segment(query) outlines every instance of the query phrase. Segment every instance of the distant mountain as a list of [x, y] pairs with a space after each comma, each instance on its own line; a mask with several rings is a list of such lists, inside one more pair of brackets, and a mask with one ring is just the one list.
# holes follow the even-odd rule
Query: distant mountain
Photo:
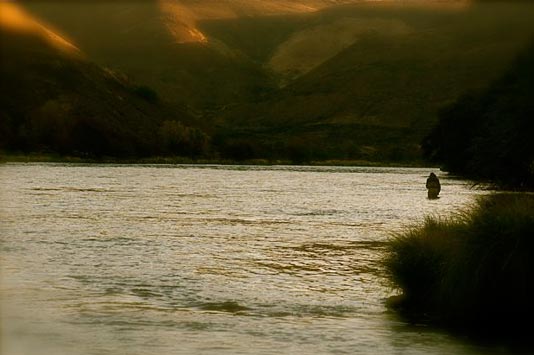
[[[274, 86], [270, 76], [261, 67], [256, 65], [238, 51], [211, 37], [208, 42], [203, 40], [203, 35], [196, 27], [196, 18], [208, 9], [201, 6], [204, 2], [191, 2], [191, 9], [186, 8], [178, 1], [153, 1], [41, 2], [29, 1], [24, 3], [25, 7], [32, 12], [66, 33], [97, 63], [123, 71], [136, 80], [155, 88], [165, 100], [183, 102], [201, 109], [206, 109], [236, 101], [247, 101], [256, 93]], [[223, 11], [216, 6], [213, 11]]]
[[[503, 73], [518, 52], [522, 50], [534, 34], [534, 6], [493, 3], [468, 8], [371, 4], [330, 9], [321, 13], [303, 30], [296, 31], [274, 50], [266, 65], [277, 64], [278, 68], [294, 68], [293, 73], [280, 71], [283, 87], [255, 102], [231, 107], [222, 116], [221, 125], [229, 129], [223, 134], [228, 145], [258, 142], [255, 149], [262, 151], [297, 150], [304, 156], [314, 156], [323, 151], [323, 158], [386, 160], [412, 160], [420, 155], [419, 142], [436, 122], [438, 110], [468, 91], [485, 88]], [[339, 40], [334, 45], [328, 38]]]
[[292, 14], [310, 14], [332, 6], [361, 2], [361, 0], [243, 0], [205, 0], [201, 1], [189, 0], [163, 0], [158, 3], [165, 17], [165, 24], [179, 43], [194, 42], [201, 42], [208, 43], [213, 40], [199, 25], [202, 21], [217, 20], [227, 20], [243, 18], [252, 18], [287, 15]]
[[0, 148], [27, 151], [42, 151], [84, 155], [140, 156], [164, 153], [166, 148], [161, 145], [161, 130], [165, 121], [192, 120], [186, 112], [160, 104], [156, 94], [147, 87], [134, 85], [122, 74], [98, 66], [88, 61], [75, 45], [37, 21], [15, 4], [2, 2], [0, 6], [0, 82], [2, 94], [0, 98]]
[[[279, 81], [285, 82], [322, 63], [353, 43], [357, 36], [371, 27], [379, 31], [405, 31], [402, 23], [381, 20], [368, 23], [346, 19], [342, 12], [334, 18], [323, 18], [323, 10], [343, 5], [360, 4], [361, 0], [214, 0], [193, 1], [183, 0], [127, 1], [72, 2], [22, 1], [26, 8], [67, 34], [97, 63], [118, 69], [158, 90], [162, 97], [173, 101], [182, 100], [199, 109], [211, 109], [231, 103], [252, 101], [277, 88]], [[303, 51], [309, 54], [305, 60], [297, 55]]]
[[38, 2], [22, 1], [25, 8], [57, 28], [91, 59], [100, 65], [125, 73], [136, 81], [155, 89], [162, 101], [189, 107], [200, 117], [204, 128], [214, 136], [215, 148], [226, 158], [290, 158], [295, 160], [326, 159], [409, 160], [420, 158], [420, 141], [436, 122], [438, 109], [454, 101], [466, 91], [484, 88], [501, 74], [534, 33], [534, 7], [529, 4], [492, 2], [477, 4], [466, 1], [441, 1], [273, 0], [163, 0], [159, 1]]

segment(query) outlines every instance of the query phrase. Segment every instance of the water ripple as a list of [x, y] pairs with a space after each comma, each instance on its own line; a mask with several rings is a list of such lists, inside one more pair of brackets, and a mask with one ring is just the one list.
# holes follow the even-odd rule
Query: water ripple
[[7, 164], [0, 166], [3, 190], [0, 195], [2, 291], [3, 334], [16, 354], [25, 353], [24, 344], [54, 355], [118, 354], [235, 353], [397, 353], [465, 353], [464, 343], [435, 331], [400, 330], [399, 322], [384, 310], [384, 299], [392, 293], [379, 262], [392, 232], [429, 214], [448, 214], [471, 201], [479, 192], [471, 190], [466, 182], [442, 176], [443, 196], [439, 201], [427, 201], [424, 180], [428, 169], [317, 167], [184, 166], [180, 165], [158, 166], [39, 164]]

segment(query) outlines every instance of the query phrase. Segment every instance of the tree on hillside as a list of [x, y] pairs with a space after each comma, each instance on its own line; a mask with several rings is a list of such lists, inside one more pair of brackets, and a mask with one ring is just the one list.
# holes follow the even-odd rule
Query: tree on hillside
[[446, 170], [476, 178], [493, 180], [504, 185], [523, 188], [534, 188], [534, 66], [534, 41], [514, 62], [506, 74], [481, 93], [464, 96], [451, 106], [447, 107], [440, 112], [438, 124], [422, 143], [427, 158], [443, 163]]
[[204, 132], [197, 128], [185, 126], [181, 122], [172, 120], [167, 120], [162, 122], [159, 131], [160, 143], [165, 154], [195, 157], [206, 155], [209, 147], [209, 137]]

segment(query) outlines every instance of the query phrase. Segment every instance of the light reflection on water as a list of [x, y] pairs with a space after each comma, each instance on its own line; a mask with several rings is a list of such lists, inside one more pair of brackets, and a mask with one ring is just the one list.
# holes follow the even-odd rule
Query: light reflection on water
[[469, 183], [442, 175], [442, 198], [427, 201], [424, 183], [429, 169], [306, 167], [139, 166], [39, 164], [3, 164], [0, 169], [2, 187], [0, 196], [1, 238], [3, 354], [201, 354], [360, 353], [498, 353], [502, 350], [472, 344], [435, 330], [407, 325], [385, 309], [384, 300], [391, 292], [379, 262], [390, 233], [429, 214], [447, 215], [472, 202], [475, 195], [483, 193], [469, 188]]

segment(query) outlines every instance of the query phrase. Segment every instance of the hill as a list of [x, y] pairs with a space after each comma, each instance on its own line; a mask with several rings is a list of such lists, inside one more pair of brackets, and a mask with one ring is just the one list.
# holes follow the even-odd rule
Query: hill
[[[270, 88], [273, 84], [269, 75], [236, 50], [215, 39], [203, 40], [203, 35], [196, 27], [196, 18], [202, 15], [202, 8], [198, 9], [200, 2], [191, 2], [191, 9], [186, 9], [177, 1], [137, 1], [67, 2], [38, 2], [28, 1], [23, 4], [31, 12], [68, 34], [96, 63], [119, 70], [138, 81], [154, 88], [164, 100], [175, 102], [184, 103], [200, 110], [209, 110], [228, 102], [247, 101], [257, 92]], [[217, 12], [223, 12], [220, 8]]]
[[462, 1], [404, 1], [364, 2], [352, 0], [244, 1], [235, 0], [215, 1], [168, 0], [164, 1], [72, 2], [24, 2], [25, 7], [65, 33], [96, 63], [125, 73], [136, 81], [155, 89], [162, 101], [190, 107], [201, 119], [203, 127], [214, 137], [215, 149], [227, 158], [291, 158], [296, 161], [328, 159], [361, 159], [379, 161], [409, 161], [421, 158], [420, 141], [436, 122], [438, 109], [453, 102], [466, 91], [481, 90], [501, 75], [534, 34], [534, 7], [528, 3], [470, 3]]
[[156, 94], [147, 87], [134, 85], [124, 75], [98, 66], [88, 61], [85, 56], [76, 46], [29, 15], [15, 4], [2, 2], [0, 6], [0, 48], [2, 53], [0, 71], [2, 95], [0, 99], [0, 142], [3, 149], [27, 151], [40, 151], [89, 156], [111, 155], [116, 156], [142, 156], [165, 153], [167, 148], [161, 143], [162, 127], [170, 125], [164, 121], [176, 122], [180, 119], [187, 123], [192, 120], [184, 110], [172, 109], [159, 102]]
[[[437, 120], [437, 112], [467, 91], [485, 88], [505, 71], [517, 53], [524, 48], [534, 33], [532, 5], [492, 3], [465, 8], [439, 8], [424, 6], [408, 6], [365, 4], [328, 10], [321, 13], [316, 25], [295, 33], [276, 49], [268, 64], [277, 63], [284, 54], [286, 58], [278, 68], [295, 66], [291, 78], [281, 73], [284, 86], [263, 99], [244, 105], [236, 105], [222, 114], [220, 124], [227, 129], [221, 139], [223, 146], [238, 144], [251, 146], [262, 153], [271, 152], [276, 155], [285, 150], [298, 151], [297, 155], [316, 156], [321, 152], [322, 158], [382, 160], [412, 160], [420, 156], [419, 143]], [[340, 44], [341, 50], [332, 47], [332, 56], [324, 61], [314, 61], [321, 38], [337, 38], [348, 43], [352, 35], [351, 45]]]

